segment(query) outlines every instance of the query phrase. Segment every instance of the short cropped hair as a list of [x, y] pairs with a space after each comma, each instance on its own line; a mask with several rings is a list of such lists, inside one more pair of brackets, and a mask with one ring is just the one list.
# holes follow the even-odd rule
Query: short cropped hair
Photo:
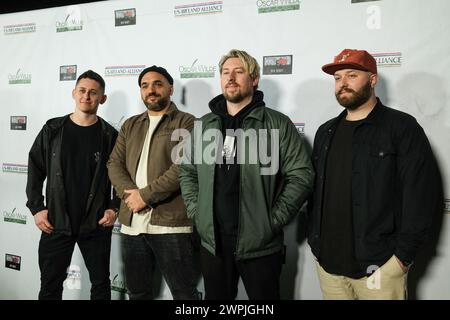
[[103, 90], [104, 93], [105, 91], [105, 82], [103, 78], [97, 73], [91, 70], [87, 70], [79, 76], [76, 82], [76, 86], [80, 80], [83, 79], [90, 79], [95, 81], [98, 82]]

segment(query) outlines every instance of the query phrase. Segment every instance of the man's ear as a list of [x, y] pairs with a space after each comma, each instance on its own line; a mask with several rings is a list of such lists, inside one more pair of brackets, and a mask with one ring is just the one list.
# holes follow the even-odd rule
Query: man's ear
[[252, 84], [254, 88], [258, 86], [260, 78], [258, 75], [254, 80], [253, 78]]
[[104, 104], [105, 103], [107, 99], [107, 95], [104, 94], [101, 99], [100, 102], [100, 104]]
[[371, 74], [370, 76], [370, 80], [371, 88], [374, 89], [378, 81], [378, 75], [376, 74]]

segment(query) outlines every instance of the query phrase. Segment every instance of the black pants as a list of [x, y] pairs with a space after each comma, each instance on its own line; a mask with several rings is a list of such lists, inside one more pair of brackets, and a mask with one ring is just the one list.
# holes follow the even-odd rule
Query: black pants
[[201, 266], [204, 282], [206, 300], [234, 300], [237, 296], [239, 275], [241, 277], [249, 299], [252, 300], [280, 300], [280, 295], [279, 282], [283, 261], [283, 254], [280, 252], [270, 255], [251, 259], [240, 260], [236, 261], [234, 254], [235, 243], [234, 238], [222, 237], [220, 251], [217, 257], [213, 255], [201, 246]]
[[142, 234], [134, 236], [122, 234], [122, 249], [125, 274], [125, 281], [127, 285], [127, 289], [130, 300], [138, 300], [153, 299], [153, 273], [157, 265], [165, 279], [170, 290], [174, 300], [195, 300], [199, 299], [199, 294], [196, 287], [199, 275], [198, 266], [195, 262], [194, 250], [192, 242], [192, 235], [187, 233], [173, 234]]
[[93, 300], [110, 300], [111, 298], [109, 271], [110, 265], [111, 233], [105, 232], [87, 236], [70, 236], [59, 234], [47, 234], [43, 232], [39, 244], [39, 265], [41, 273], [41, 286], [39, 296], [39, 300], [52, 299], [62, 299], [63, 283], [67, 276], [67, 269], [70, 265], [75, 243], [77, 243], [83, 257], [86, 267], [88, 271], [91, 284], [91, 293], [90, 298]]

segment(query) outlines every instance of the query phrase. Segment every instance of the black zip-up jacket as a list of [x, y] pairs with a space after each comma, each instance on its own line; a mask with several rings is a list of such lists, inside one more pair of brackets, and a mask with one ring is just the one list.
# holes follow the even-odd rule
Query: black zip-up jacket
[[[63, 134], [63, 126], [69, 115], [48, 120], [39, 133], [34, 142], [29, 153], [28, 164], [28, 174], [26, 192], [28, 200], [26, 204], [33, 215], [42, 210], [47, 209], [49, 213], [48, 218], [54, 228], [54, 232], [68, 235], [72, 234], [69, 216], [66, 210], [66, 204], [64, 184], [61, 160], [61, 146]], [[104, 226], [99, 226], [98, 222], [103, 216], [105, 210], [109, 208], [114, 209], [119, 207], [120, 199], [113, 195], [112, 188], [107, 173], [106, 163], [113, 148], [117, 137], [117, 131], [99, 116], [102, 130], [102, 143], [99, 160], [97, 163], [88, 198], [86, 210], [87, 214], [80, 227], [79, 234], [86, 234], [105, 230]], [[45, 201], [42, 193], [43, 183], [47, 178]]]
[[[433, 214], [439, 205], [439, 179], [437, 167], [429, 142], [423, 130], [413, 117], [403, 112], [386, 107], [377, 99], [377, 104], [368, 116], [355, 128], [352, 144], [352, 202], [355, 258], [364, 270], [373, 265], [382, 266], [394, 253], [402, 262], [412, 262], [419, 248], [427, 238]], [[320, 258], [320, 244], [322, 207], [327, 153], [330, 143], [340, 119], [347, 114], [344, 110], [338, 117], [330, 120], [319, 127], [315, 137], [312, 158], [316, 174], [314, 194], [308, 204], [308, 241], [316, 258]]]

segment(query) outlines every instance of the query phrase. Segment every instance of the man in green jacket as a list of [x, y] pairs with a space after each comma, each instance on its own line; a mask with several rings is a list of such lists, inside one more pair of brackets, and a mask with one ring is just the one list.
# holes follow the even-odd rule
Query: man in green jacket
[[235, 299], [239, 277], [242, 278], [249, 299], [280, 299], [279, 280], [284, 257], [283, 228], [299, 211], [312, 189], [313, 179], [313, 170], [304, 144], [294, 125], [286, 115], [265, 107], [262, 92], [257, 90], [261, 70], [256, 60], [244, 51], [232, 50], [219, 62], [222, 94], [214, 98], [209, 104], [211, 111], [196, 122], [180, 168], [180, 184], [189, 217], [193, 219], [201, 239], [201, 268], [203, 274], [206, 300]]

